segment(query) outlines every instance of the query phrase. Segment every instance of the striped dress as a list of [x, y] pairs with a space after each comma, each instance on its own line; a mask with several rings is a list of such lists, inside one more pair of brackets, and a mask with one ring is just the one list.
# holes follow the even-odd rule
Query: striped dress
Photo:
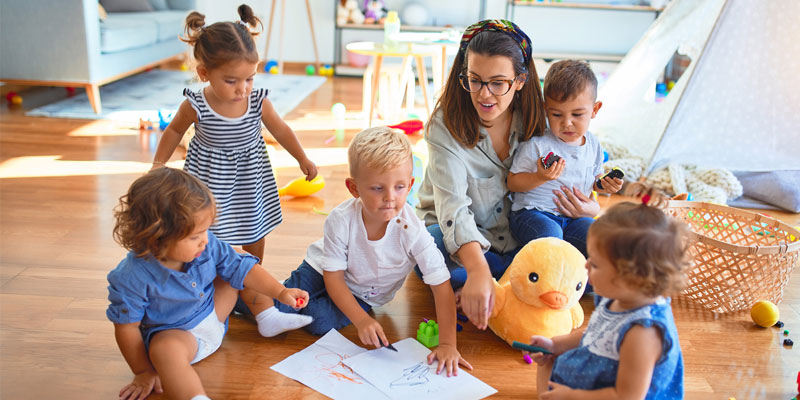
[[209, 228], [218, 238], [234, 245], [254, 244], [283, 221], [276, 183], [261, 132], [262, 104], [268, 93], [268, 89], [255, 89], [250, 93], [247, 113], [238, 118], [229, 118], [217, 114], [207, 103], [202, 89], [196, 92], [184, 88], [184, 94], [197, 114], [195, 134], [188, 147], [184, 170], [197, 177], [206, 184], [215, 196], [217, 207], [216, 222]]

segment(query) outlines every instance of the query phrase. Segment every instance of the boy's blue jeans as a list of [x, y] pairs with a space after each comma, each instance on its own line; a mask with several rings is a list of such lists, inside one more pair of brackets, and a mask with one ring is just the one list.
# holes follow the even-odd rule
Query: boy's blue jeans
[[[300, 266], [282, 283], [288, 288], [299, 288], [309, 293], [309, 301], [306, 307], [297, 310], [290, 306], [284, 304], [275, 299], [274, 304], [279, 311], [286, 313], [295, 313], [312, 316], [314, 319], [312, 323], [303, 328], [310, 333], [316, 335], [323, 335], [331, 329], [338, 330], [352, 323], [343, 312], [339, 309], [328, 295], [324, 283], [323, 276], [319, 273], [304, 260]], [[234, 310], [246, 314], [251, 314], [240, 297]], [[356, 300], [365, 312], [371, 311], [371, 306], [357, 298]]]
[[516, 211], [511, 211], [509, 217], [512, 235], [523, 245], [532, 240], [544, 237], [555, 237], [566, 241], [571, 244], [587, 258], [586, 244], [588, 229], [595, 219], [586, 217], [576, 218], [571, 218], [533, 209], [524, 209]]
[[[463, 287], [466, 281], [467, 277], [466, 269], [452, 260], [445, 246], [441, 229], [438, 224], [434, 224], [427, 227], [428, 232], [433, 236], [436, 246], [443, 255], [447, 266], [451, 274], [450, 283], [454, 290]], [[501, 254], [491, 249], [483, 254], [486, 259], [491, 273], [494, 278], [499, 280], [508, 267], [519, 250], [518, 248], [506, 253]], [[418, 266], [415, 266], [414, 271], [421, 279], [422, 275]]]

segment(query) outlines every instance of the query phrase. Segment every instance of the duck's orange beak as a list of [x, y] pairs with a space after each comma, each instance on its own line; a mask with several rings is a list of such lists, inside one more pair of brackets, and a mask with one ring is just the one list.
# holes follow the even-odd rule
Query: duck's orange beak
[[539, 298], [544, 304], [553, 309], [561, 309], [567, 304], [568, 300], [567, 296], [557, 291], [551, 291], [546, 293], [539, 296]]

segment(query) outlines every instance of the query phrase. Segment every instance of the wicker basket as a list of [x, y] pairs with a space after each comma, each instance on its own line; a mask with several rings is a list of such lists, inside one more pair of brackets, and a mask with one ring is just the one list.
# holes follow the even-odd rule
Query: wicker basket
[[690, 300], [715, 313], [723, 313], [748, 309], [759, 300], [769, 300], [777, 304], [782, 300], [784, 289], [797, 262], [800, 251], [800, 232], [788, 225], [763, 215], [716, 204], [685, 201], [670, 201], [665, 211], [669, 214], [685, 221], [691, 229], [693, 243], [689, 251], [693, 260], [691, 269], [687, 274], [687, 285], [683, 293]]

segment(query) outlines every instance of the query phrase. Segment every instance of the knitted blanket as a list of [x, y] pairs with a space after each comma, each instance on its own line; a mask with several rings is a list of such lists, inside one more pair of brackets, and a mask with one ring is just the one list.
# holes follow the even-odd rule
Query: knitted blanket
[[[683, 193], [691, 193], [695, 201], [701, 201], [725, 204], [743, 194], [743, 189], [741, 183], [731, 171], [720, 168], [707, 168], [689, 164], [671, 163], [667, 166], [656, 170], [643, 178], [645, 182], [671, 195]], [[625, 173], [625, 181], [636, 181], [643, 177], [646, 166], [644, 158], [633, 155], [626, 147], [609, 141], [605, 138], [600, 138], [602, 146], [609, 153], [609, 160], [603, 164], [606, 171], [614, 167], [622, 169]]]

